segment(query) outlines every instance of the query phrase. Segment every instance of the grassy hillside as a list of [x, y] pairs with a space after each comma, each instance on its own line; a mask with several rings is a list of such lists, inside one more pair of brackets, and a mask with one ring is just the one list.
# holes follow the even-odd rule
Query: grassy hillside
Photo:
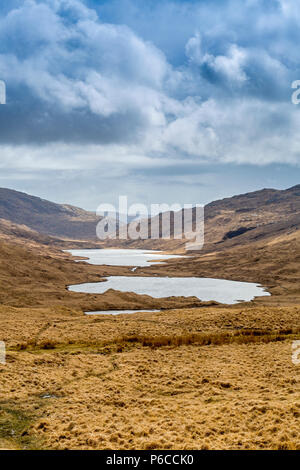
[[[205, 243], [203, 252], [226, 250], [231, 247], [236, 246], [248, 245], [259, 240], [270, 240], [284, 234], [287, 235], [300, 229], [300, 184], [292, 188], [285, 190], [266, 189], [216, 201], [206, 205], [204, 209], [205, 219]], [[173, 213], [171, 213], [171, 240], [156, 240], [148, 239], [150, 233], [150, 224], [157, 221], [162, 216], [158, 216], [148, 220], [148, 230], [142, 232], [144, 239], [135, 241], [127, 240], [119, 243], [128, 247], [143, 247], [156, 249], [185, 250], [186, 239], [174, 239]], [[195, 215], [194, 209], [182, 210], [182, 219], [192, 222]], [[169, 229], [168, 225], [165, 230], [161, 227], [160, 233], [163, 239]], [[111, 245], [115, 245], [115, 241], [111, 241]], [[195, 223], [192, 227], [195, 231]]]
[[25, 225], [31, 229], [43, 234], [46, 234], [55, 237], [79, 240], [85, 239], [92, 240], [96, 240], [96, 225], [99, 218], [93, 213], [68, 205], [55, 204], [46, 200], [13, 190], [0, 188], [0, 219], [4, 219], [19, 225]]
[[[264, 191], [216, 202], [207, 207], [206, 244], [202, 251], [186, 258], [169, 260], [167, 264], [137, 269], [133, 274], [128, 267], [91, 266], [83, 262], [75, 263], [70, 256], [57, 248], [58, 239], [6, 219], [0, 220], [0, 340], [6, 343], [6, 365], [0, 365], [2, 387], [0, 391], [0, 448], [11, 449], [300, 449], [298, 426], [300, 408], [298, 400], [299, 378], [297, 367], [292, 361], [292, 341], [300, 339], [300, 259], [299, 196], [297, 187], [287, 191]], [[107, 275], [141, 275], [202, 276], [261, 282], [273, 295], [235, 306], [224, 306], [213, 303], [205, 304], [194, 298], [176, 298], [158, 299], [110, 290], [102, 296], [69, 292], [65, 287], [69, 284], [99, 281]], [[148, 309], [162, 308], [162, 312], [112, 316], [85, 316], [84, 310], [128, 309]], [[183, 249], [176, 241], [166, 241], [168, 249]], [[68, 216], [60, 219], [68, 224]], [[244, 232], [241, 227], [253, 227]]]

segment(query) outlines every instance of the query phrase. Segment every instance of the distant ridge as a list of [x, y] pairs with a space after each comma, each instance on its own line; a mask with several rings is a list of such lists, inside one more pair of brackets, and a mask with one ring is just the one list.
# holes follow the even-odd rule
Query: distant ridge
[[[266, 238], [271, 239], [280, 235], [296, 231], [300, 228], [300, 184], [284, 190], [265, 189], [234, 196], [211, 202], [205, 206], [205, 249], [210, 250], [215, 249], [219, 251], [231, 246], [244, 245]], [[96, 226], [99, 219], [94, 213], [66, 204], [57, 204], [28, 194], [5, 188], [0, 188], [0, 233], [5, 233], [6, 239], [10, 234], [26, 239], [31, 237], [37, 241], [48, 244], [55, 243], [58, 239], [96, 242]], [[159, 249], [183, 249], [185, 245], [185, 240], [151, 240], [146, 235], [143, 240], [111, 240], [106, 242], [106, 246], [120, 246], [136, 248]], [[192, 217], [193, 209], [189, 209], [184, 211], [184, 216], [188, 219]], [[46, 235], [51, 239], [40, 238], [38, 234]]]
[[5, 188], [0, 188], [0, 219], [4, 219], [18, 225], [25, 225], [31, 229], [43, 234], [65, 239], [84, 240], [96, 240], [96, 226], [99, 219], [96, 214], [70, 205], [58, 204], [21, 192]]
[[[260, 239], [271, 239], [280, 235], [300, 230], [300, 184], [284, 190], [264, 189], [214, 201], [205, 206], [205, 243], [203, 251], [222, 250], [233, 246], [250, 244]], [[148, 228], [143, 229], [143, 240], [137, 240], [133, 241], [127, 240], [122, 243], [123, 246], [135, 248], [140, 247], [159, 249], [160, 248], [175, 250], [184, 249], [186, 240], [173, 238], [175, 228], [171, 226], [171, 240], [164, 240], [164, 234], [170, 232], [167, 226], [165, 233], [161, 228], [162, 240], [151, 240], [148, 236], [152, 219], [148, 219]], [[195, 209], [184, 209], [184, 221], [191, 221]], [[155, 216], [156, 222], [160, 216]]]

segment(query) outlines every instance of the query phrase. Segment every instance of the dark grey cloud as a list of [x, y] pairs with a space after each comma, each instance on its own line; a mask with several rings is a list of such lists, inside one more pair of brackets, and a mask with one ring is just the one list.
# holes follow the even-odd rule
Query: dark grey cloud
[[73, 112], [68, 112], [54, 103], [43, 102], [25, 86], [22, 90], [11, 88], [8, 83], [7, 90], [8, 97], [6, 106], [0, 107], [0, 143], [5, 144], [45, 144], [58, 141], [63, 142], [99, 144], [105, 144], [112, 143], [125, 144], [138, 141], [138, 136], [143, 133], [146, 125], [144, 116], [137, 110], [128, 110], [121, 115], [115, 114], [105, 117], [94, 113], [88, 108], [82, 108]]
[[1, 78], [7, 82], [8, 99], [7, 114], [1, 112], [2, 141], [8, 138], [8, 127], [21, 139], [31, 142], [50, 141], [64, 141], [117, 142], [130, 140], [133, 133], [138, 137], [141, 126], [146, 127], [159, 111], [159, 95], [168, 67], [162, 52], [144, 42], [125, 26], [117, 26], [101, 23], [94, 11], [86, 8], [83, 2], [75, 0], [62, 0], [41, 2], [25, 0], [20, 7], [5, 12], [0, 19], [0, 41], [1, 45], [0, 64]]

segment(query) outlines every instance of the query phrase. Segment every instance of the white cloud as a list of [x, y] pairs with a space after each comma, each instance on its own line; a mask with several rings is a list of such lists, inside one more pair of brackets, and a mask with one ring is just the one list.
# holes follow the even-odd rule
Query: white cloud
[[[295, 136], [299, 123], [298, 110], [289, 103], [264, 99], [263, 94], [271, 88], [282, 90], [282, 83], [288, 83], [289, 71], [286, 65], [268, 51], [249, 45], [240, 46], [238, 42], [227, 41], [222, 53], [212, 51], [208, 47], [215, 31], [208, 32], [209, 40], [197, 31], [186, 41], [185, 52], [189, 62], [176, 66], [170, 64], [162, 51], [136, 34], [128, 26], [103, 23], [94, 10], [88, 8], [79, 0], [49, 0], [45, 2], [26, 0], [23, 5], [0, 18], [0, 39], [3, 51], [0, 57], [0, 69], [10, 88], [21, 90], [27, 88], [39, 101], [47, 132], [48, 115], [59, 111], [60, 116], [79, 116], [82, 120], [87, 115], [95, 116], [94, 140], [97, 140], [98, 124], [110, 130], [112, 125], [108, 118], [115, 118], [115, 142], [84, 143], [62, 142], [61, 131], [58, 143], [49, 131], [49, 141], [38, 147], [30, 139], [22, 145], [7, 142], [1, 146], [1, 168], [77, 169], [86, 168], [100, 168], [102, 164], [126, 165], [130, 168], [158, 167], [182, 159], [188, 164], [196, 160], [200, 162], [228, 162], [261, 164], [273, 162], [299, 162], [300, 144]], [[119, 130], [133, 118], [130, 143], [117, 135]], [[74, 139], [83, 132], [79, 125], [74, 130]], [[206, 77], [204, 71], [214, 73], [213, 81]], [[226, 94], [229, 83], [232, 93], [230, 100]], [[59, 119], [56, 126], [64, 126], [64, 119]]]
[[210, 67], [217, 73], [222, 75], [229, 80], [239, 82], [243, 82], [247, 80], [247, 76], [242, 67], [246, 64], [247, 55], [244, 49], [240, 48], [236, 45], [231, 45], [228, 51], [228, 55], [224, 55], [214, 56], [210, 54], [205, 54], [202, 61], [202, 64], [206, 64]]
[[201, 37], [199, 32], [197, 31], [194, 36], [191, 37], [187, 42], [185, 47], [185, 51], [187, 56], [190, 60], [192, 62], [198, 65], [201, 65], [203, 61], [203, 55], [201, 47]]
[[215, 56], [211, 54], [202, 52], [201, 37], [198, 31], [194, 36], [189, 39], [185, 48], [186, 54], [192, 64], [195, 64], [199, 66], [207, 66], [212, 69], [215, 73], [220, 74], [229, 80], [240, 82], [245, 81], [247, 78], [246, 74], [243, 69], [244, 64], [246, 63], [247, 55], [246, 51], [234, 44], [231, 44], [228, 48], [228, 55], [219, 55]]

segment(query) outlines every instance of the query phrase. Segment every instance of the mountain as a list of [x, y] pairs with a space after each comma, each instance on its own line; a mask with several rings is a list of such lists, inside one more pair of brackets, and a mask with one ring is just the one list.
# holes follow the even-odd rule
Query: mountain
[[[189, 252], [187, 257], [178, 259], [171, 259], [164, 265], [154, 265], [147, 269], [148, 275], [159, 276], [190, 276], [227, 279], [238, 281], [260, 283], [267, 288], [272, 295], [252, 302], [258, 304], [262, 302], [266, 305], [293, 305], [300, 303], [299, 279], [300, 275], [300, 184], [286, 190], [280, 190], [266, 189], [212, 202], [205, 207], [205, 243], [202, 250]], [[183, 251], [186, 241], [173, 239], [163, 241], [151, 239], [127, 242], [128, 247], [162, 248], [175, 252]], [[191, 218], [193, 211], [188, 209], [184, 214], [187, 218]], [[139, 275], [144, 268], [137, 268], [134, 274]]]
[[[263, 239], [268, 239], [293, 232], [300, 228], [300, 184], [286, 190], [265, 189], [215, 201], [208, 204], [204, 207], [205, 221], [205, 240], [204, 251], [221, 250], [234, 246], [248, 244]], [[185, 248], [186, 239], [176, 239], [177, 232], [173, 225], [174, 213], [169, 214], [171, 222], [171, 240], [151, 240], [149, 236], [151, 224], [156, 223], [161, 219], [161, 214], [149, 219], [141, 231], [142, 240], [126, 240], [123, 244], [127, 246], [136, 247], [143, 246], [147, 248], [160, 248], [176, 250]], [[193, 221], [196, 209], [183, 209], [180, 216], [186, 221]], [[169, 225], [159, 229], [163, 239], [169, 229]], [[195, 229], [195, 222], [192, 227]]]
[[[262, 301], [269, 304], [285, 303], [289, 304], [300, 303], [299, 277], [300, 247], [300, 185], [291, 188], [283, 191], [267, 189], [212, 202], [205, 207], [205, 244], [202, 250], [190, 253], [191, 256], [170, 260], [164, 265], [154, 265], [147, 268], [147, 275], [212, 277], [251, 282], [260, 282], [273, 294]], [[165, 249], [171, 252], [183, 252], [186, 240], [111, 240], [102, 244], [93, 240], [97, 221], [94, 214], [69, 206], [56, 204], [18, 192], [1, 189], [0, 194], [0, 280], [2, 302], [14, 305], [22, 305], [45, 301], [42, 296], [46, 289], [53, 302], [77, 302], [77, 298], [66, 292], [65, 283], [92, 282], [100, 277], [100, 268], [83, 263], [74, 263], [68, 254], [62, 252], [60, 248], [73, 248], [82, 246], [93, 247], [123, 246], [128, 248]], [[101, 271], [103, 275], [127, 275], [126, 268], [112, 268], [104, 267]], [[87, 295], [81, 300], [92, 307], [98, 308], [97, 296], [93, 297], [93, 306]], [[184, 216], [192, 218], [193, 210], [185, 211]], [[144, 274], [144, 268], [137, 268], [135, 275]], [[16, 290], [16, 279], [18, 279], [18, 294]]]
[[[0, 222], [0, 232], [3, 233], [2, 229], [8, 231], [13, 227], [9, 228], [9, 224], [3, 221], [7, 221], [14, 224], [14, 229], [26, 236], [29, 235], [28, 228], [38, 233], [53, 237], [76, 240], [96, 240], [96, 226], [99, 219], [96, 214], [70, 205], [57, 204], [28, 194], [5, 188], [0, 188], [0, 219], [2, 219], [2, 225]], [[37, 234], [31, 234], [38, 239]]]
[[[285, 190], [265, 189], [215, 201], [206, 205], [204, 210], [205, 216], [205, 244], [202, 253], [222, 250], [236, 246], [245, 246], [260, 240], [268, 241], [297, 231], [300, 227], [300, 185]], [[96, 225], [100, 219], [93, 213], [68, 205], [57, 204], [13, 190], [0, 188], [0, 238], [30, 240], [49, 245], [58, 243], [63, 239], [75, 244], [85, 241], [94, 246], [100, 242], [96, 238]], [[146, 220], [146, 229], [141, 230], [143, 239], [133, 240], [110, 240], [105, 242], [105, 246], [120, 246], [138, 248], [175, 250], [184, 251], [186, 239], [176, 239], [177, 232], [172, 224], [174, 213], [169, 213], [171, 221], [171, 239], [161, 239], [156, 240], [149, 237], [151, 224], [161, 219], [161, 215]], [[193, 220], [195, 209], [181, 210], [181, 217], [189, 221]], [[160, 230], [162, 238], [166, 235], [169, 227]]]
[[220, 245], [216, 248], [221, 248], [243, 243], [246, 244], [259, 239], [268, 238], [299, 229], [300, 225], [300, 184], [286, 190], [265, 189], [228, 198], [210, 203], [205, 208], [205, 239], [207, 246], [216, 245]]

